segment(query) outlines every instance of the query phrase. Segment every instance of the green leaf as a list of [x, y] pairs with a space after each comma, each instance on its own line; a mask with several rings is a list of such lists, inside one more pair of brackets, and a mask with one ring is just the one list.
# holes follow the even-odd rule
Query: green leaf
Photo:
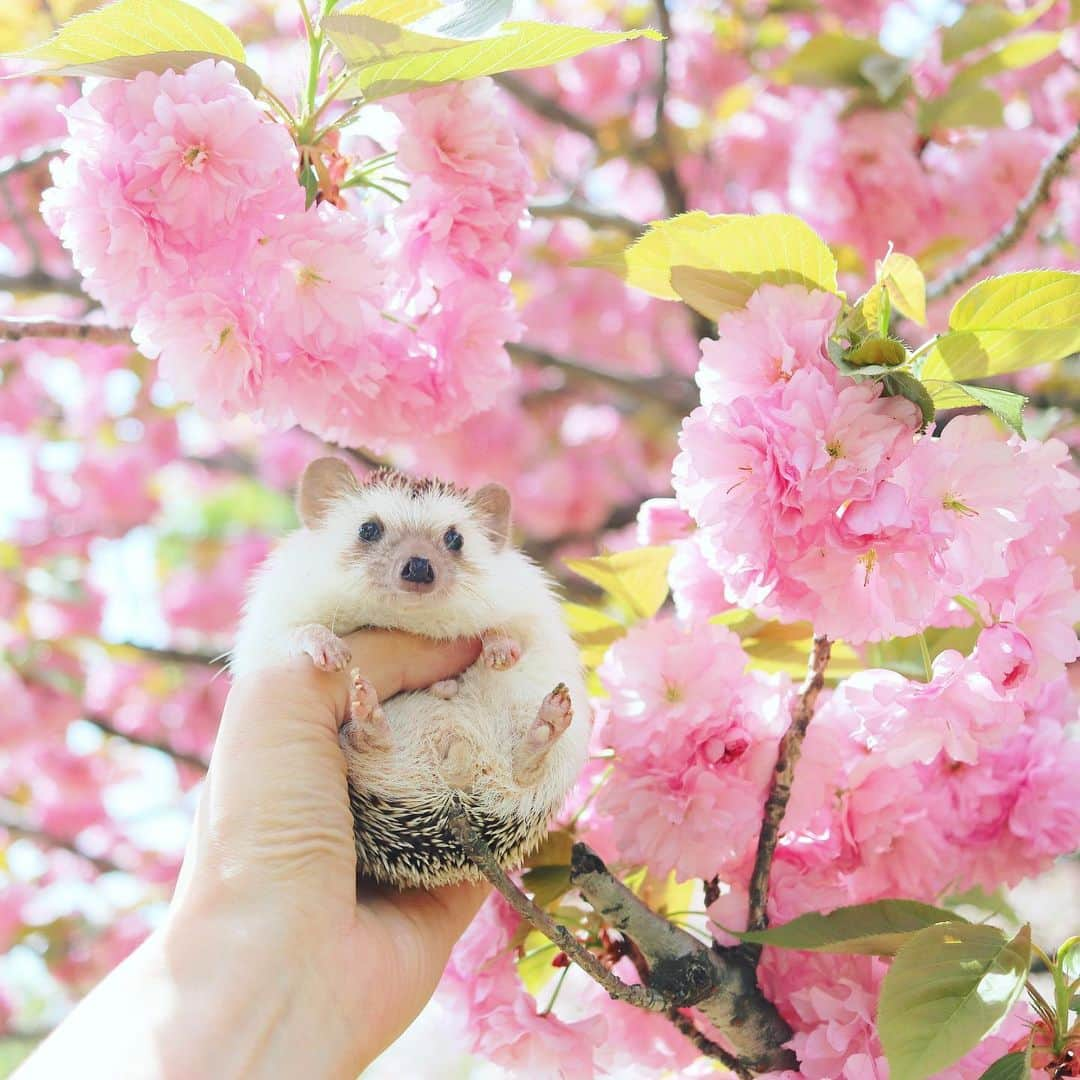
[[527, 869], [522, 875], [522, 888], [532, 895], [535, 904], [542, 908], [548, 907], [570, 890], [570, 866], [546, 865]]
[[[1004, 895], [1004, 888], [1000, 886], [992, 893], [988, 892], [981, 886], [975, 885], [959, 893], [952, 894], [941, 901], [950, 908], [965, 906], [973, 907], [991, 916], [1017, 923], [1022, 921]], [[971, 634], [970, 646], [960, 649], [965, 655], [969, 654], [974, 644], [979, 629], [973, 628], [967, 632]]]
[[986, 86], [971, 86], [962, 84], [951, 87], [944, 95], [919, 103], [918, 120], [920, 133], [930, 135], [942, 129], [970, 126], [989, 128], [1004, 125], [1004, 103], [999, 93]]
[[554, 830], [547, 835], [540, 847], [526, 859], [526, 865], [530, 867], [551, 866], [569, 866], [574, 839], [570, 833], [565, 830]]
[[887, 52], [874, 40], [829, 32], [813, 37], [771, 73], [775, 81], [817, 87], [847, 87], [872, 90], [879, 100], [885, 101], [892, 97], [907, 78], [907, 69], [904, 60]]
[[1000, 420], [1023, 438], [1023, 409], [1029, 399], [1021, 394], [995, 387], [987, 387], [956, 382], [928, 382], [926, 386], [936, 407], [942, 409], [969, 406], [974, 403], [984, 405]]
[[969, 290], [954, 306], [949, 318], [949, 331], [937, 339], [925, 354], [920, 374], [923, 379], [943, 381], [982, 378], [1056, 360], [1080, 350], [1080, 273], [1058, 270], [1030, 270], [989, 278]]
[[926, 325], [926, 285], [925, 278], [916, 260], [910, 256], [897, 252], [890, 252], [884, 260], [879, 261], [876, 268], [878, 281], [884, 284], [892, 304], [899, 312], [921, 325]]
[[712, 318], [725, 311], [739, 309], [762, 283], [795, 284], [837, 293], [837, 261], [824, 241], [799, 218], [784, 214], [746, 215], [711, 215], [701, 211], [694, 211], [651, 224], [645, 234], [624, 251], [617, 265], [608, 260], [605, 267], [614, 271], [631, 285], [660, 298], [671, 300], [683, 299]]
[[979, 1080], [1029, 1080], [1031, 1072], [1026, 1053], [1022, 1051], [1016, 1051], [1006, 1055], [989, 1066], [981, 1075]]
[[736, 934], [740, 940], [771, 946], [819, 952], [892, 956], [916, 933], [936, 924], [967, 922], [954, 912], [910, 900], [882, 900], [870, 903], [839, 908], [829, 914], [811, 913], [800, 916], [786, 924], [759, 931]]
[[933, 423], [936, 413], [935, 406], [927, 389], [919, 379], [904, 371], [892, 371], [880, 378], [885, 396], [903, 396], [915, 403], [920, 409], [923, 421], [922, 430]]
[[1022, 12], [1012, 12], [1000, 4], [988, 3], [976, 3], [966, 8], [958, 20], [944, 30], [941, 39], [941, 58], [946, 63], [952, 63], [961, 56], [1006, 35], [1033, 23], [1050, 9], [1057, 0], [1043, 0]]
[[903, 344], [895, 339], [875, 337], [865, 340], [845, 356], [846, 363], [854, 368], [861, 369], [873, 367], [880, 369], [888, 369], [901, 365], [907, 360], [908, 354]]
[[231, 61], [240, 82], [255, 94], [261, 85], [259, 77], [245, 62], [244, 46], [228, 27], [181, 0], [116, 0], [116, 2], [75, 17], [62, 25], [50, 39], [17, 55], [22, 59], [41, 61], [40, 71], [61, 75], [89, 75], [130, 78], [145, 70], [160, 72], [170, 68], [181, 70], [209, 57]]
[[668, 595], [667, 569], [673, 554], [673, 548], [653, 546], [634, 549], [587, 559], [569, 559], [564, 562], [570, 570], [600, 587], [638, 619], [648, 619], [660, 609]]
[[[608, 32], [557, 24], [534, 22], [507, 22], [483, 37], [453, 36], [448, 33], [424, 33], [407, 25], [415, 20], [416, 3], [398, 4], [357, 4], [323, 19], [323, 28], [354, 73], [342, 96], [361, 96], [370, 101], [423, 87], [515, 70], [542, 67], [596, 48], [642, 37], [661, 41], [663, 36], [649, 29]], [[383, 17], [372, 14], [377, 9]]]
[[995, 926], [962, 923], [944, 923], [921, 930], [900, 949], [884, 981], [878, 1007], [878, 1029], [893, 1080], [922, 1080], [946, 1068], [968, 1052], [1009, 1012], [1024, 987], [1031, 959], [1030, 927], [1025, 926], [1011, 941]]
[[954, 79], [952, 88], [971, 87], [994, 75], [1031, 66], [1056, 52], [1060, 44], [1061, 32], [1033, 32], [1014, 39], [1001, 48], [963, 70]]

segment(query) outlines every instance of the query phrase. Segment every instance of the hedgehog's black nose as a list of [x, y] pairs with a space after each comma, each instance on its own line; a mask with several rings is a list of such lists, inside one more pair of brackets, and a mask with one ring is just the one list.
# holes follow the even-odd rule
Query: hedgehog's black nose
[[432, 584], [435, 577], [434, 570], [429, 560], [421, 557], [410, 557], [402, 568], [401, 577], [407, 581], [419, 584]]

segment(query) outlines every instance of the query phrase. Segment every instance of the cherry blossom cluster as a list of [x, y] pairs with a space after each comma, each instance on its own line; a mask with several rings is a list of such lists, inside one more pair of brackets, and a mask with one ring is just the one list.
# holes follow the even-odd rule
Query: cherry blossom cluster
[[278, 427], [298, 423], [319, 435], [351, 445], [372, 445], [417, 429], [444, 431], [491, 404], [510, 373], [503, 342], [517, 336], [518, 324], [504, 270], [515, 248], [529, 184], [526, 162], [487, 82], [421, 91], [400, 105], [399, 166], [413, 188], [397, 212], [381, 222], [355, 202], [342, 209], [327, 202], [305, 211], [294, 141], [237, 81], [229, 63], [206, 60], [182, 72], [142, 73], [132, 81], [102, 81], [68, 109], [67, 155], [53, 166], [54, 187], [43, 198], [43, 217], [70, 252], [87, 288], [114, 321], [131, 323], [134, 339], [179, 397], [193, 401], [210, 417], [252, 412]]
[[857, 643], [908, 635], [955, 620], [957, 595], [979, 603], [985, 615], [1015, 623], [1032, 636], [1045, 678], [1075, 657], [1070, 630], [1079, 613], [1067, 564], [1058, 549], [1068, 535], [1068, 515], [1080, 506], [1080, 485], [1067, 467], [1066, 445], [1005, 438], [987, 416], [956, 418], [940, 436], [920, 435], [921, 415], [915, 405], [904, 397], [884, 397], [879, 381], [857, 381], [839, 372], [826, 351], [840, 304], [835, 297], [794, 286], [765, 286], [758, 290], [744, 310], [720, 318], [718, 340], [705, 342], [698, 377], [703, 403], [684, 423], [673, 479], [679, 502], [700, 528], [693, 538], [700, 572], [718, 577], [728, 603], [789, 622], [811, 621], [819, 633]]

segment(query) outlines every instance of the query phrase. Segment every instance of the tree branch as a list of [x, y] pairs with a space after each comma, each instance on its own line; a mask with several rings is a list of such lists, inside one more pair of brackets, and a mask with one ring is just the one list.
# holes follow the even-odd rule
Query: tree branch
[[518, 914], [543, 933], [609, 993], [610, 997], [651, 1011], [662, 1012], [670, 1006], [663, 996], [643, 985], [632, 985], [625, 983], [615, 975], [565, 927], [557, 923], [512, 882], [469, 821], [463, 810], [450, 817], [448, 824], [451, 833], [462, 846], [471, 860]]
[[[813, 716], [817, 699], [824, 685], [825, 675], [831, 653], [831, 642], [826, 636], [814, 636], [807, 675], [792, 708], [792, 720], [780, 742], [771, 786], [765, 805], [755, 861], [749, 887], [748, 930], [758, 930], [767, 926], [767, 902], [771, 867], [783, 820], [790, 797], [795, 768], [808, 727]], [[748, 946], [747, 950], [756, 960], [760, 955], [760, 946]]]
[[[130, 329], [84, 322], [36, 318], [30, 319], [0, 318], [0, 340], [17, 341], [27, 338], [57, 338], [91, 342], [104, 345], [131, 344]], [[25, 284], [33, 275], [16, 279]], [[0, 277], [0, 290], [7, 288], [4, 279]]]
[[34, 824], [14, 807], [5, 804], [0, 810], [0, 828], [17, 838], [26, 839], [43, 846], [67, 851], [88, 862], [102, 873], [119, 872], [128, 872], [111, 860], [102, 856], [93, 856], [83, 851], [75, 845], [74, 841], [58, 836]]
[[647, 907], [629, 889], [610, 874], [601, 859], [584, 844], [578, 842], [572, 850], [570, 879], [597, 912], [630, 939], [648, 962], [648, 985], [667, 999], [670, 1008], [695, 1007], [734, 1045], [744, 1069], [771, 1070], [794, 1068], [797, 1063], [793, 1053], [782, 1046], [793, 1034], [772, 1004], [760, 992], [752, 965], [733, 949], [711, 948]]
[[928, 285], [926, 292], [927, 300], [937, 300], [968, 280], [1002, 254], [1016, 245], [1022, 237], [1037, 209], [1049, 199], [1053, 182], [1065, 172], [1070, 158], [1080, 147], [1080, 124], [1043, 164], [1030, 191], [1019, 204], [1010, 222], [986, 243], [972, 251], [960, 265], [945, 273]]
[[0, 158], [0, 180], [31, 170], [61, 151], [63, 144], [62, 140], [55, 140], [29, 149], [20, 154], [6, 155]]
[[663, 190], [669, 213], [673, 215], [685, 213], [688, 208], [687, 197], [676, 169], [670, 130], [666, 114], [667, 99], [669, 88], [669, 51], [672, 34], [672, 26], [666, 0], [656, 0], [657, 15], [663, 39], [660, 43], [660, 66], [657, 83], [654, 132], [654, 139], [661, 158], [652, 161], [653, 168]]
[[179, 750], [163, 741], [122, 731], [114, 726], [109, 719], [96, 715], [86, 715], [83, 719], [100, 730], [103, 734], [121, 739], [132, 745], [158, 751], [181, 763], [206, 773], [209, 763], [199, 755]]
[[587, 137], [594, 143], [599, 143], [599, 135], [597, 129], [585, 119], [535, 89], [529, 84], [515, 75], [507, 74], [497, 74], [493, 76], [495, 82], [531, 111], [542, 118], [565, 127]]
[[583, 221], [594, 229], [613, 229], [622, 231], [634, 237], [641, 235], [646, 229], [645, 224], [631, 219], [617, 213], [603, 211], [568, 197], [558, 201], [542, 201], [534, 203], [528, 208], [534, 217], [543, 218], [572, 217]]
[[632, 377], [602, 370], [578, 360], [557, 355], [531, 345], [518, 343], [505, 346], [514, 360], [539, 366], [554, 368], [562, 372], [570, 379], [593, 382], [616, 390], [633, 399], [647, 403], [665, 402], [683, 415], [691, 412], [698, 402], [697, 389], [690, 380], [677, 377]]
[[[0, 274], [0, 291], [16, 293], [21, 292], [30, 292], [49, 293], [87, 298], [80, 280], [73, 278], [60, 278], [41, 270], [36, 270], [29, 273], [20, 275]], [[51, 336], [43, 334], [30, 335], [24, 334], [23, 336]], [[8, 323], [16, 320], [3, 320]], [[0, 333], [0, 341], [4, 338]]]
[[147, 658], [164, 663], [171, 663], [201, 666], [224, 666], [227, 660], [227, 654], [214, 655], [209, 653], [191, 652], [183, 650], [142, 645], [133, 642], [122, 641], [120, 647], [136, 651]]

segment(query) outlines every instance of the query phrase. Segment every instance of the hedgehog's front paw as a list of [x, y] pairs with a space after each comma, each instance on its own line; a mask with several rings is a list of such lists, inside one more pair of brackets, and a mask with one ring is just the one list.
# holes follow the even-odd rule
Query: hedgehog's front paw
[[482, 634], [482, 656], [485, 664], [490, 668], [501, 671], [510, 669], [518, 662], [521, 656], [521, 647], [518, 642], [503, 631], [490, 631]]
[[390, 730], [373, 685], [361, 676], [357, 668], [350, 671], [349, 717], [339, 730], [339, 737], [344, 747], [360, 752], [375, 750], [388, 751], [392, 744]]
[[513, 774], [515, 782], [522, 785], [528, 785], [536, 781], [551, 747], [569, 726], [573, 717], [572, 704], [568, 688], [561, 683], [543, 699], [536, 718], [513, 753]]
[[291, 650], [294, 655], [303, 653], [309, 656], [317, 668], [323, 671], [339, 671], [344, 669], [351, 660], [351, 653], [343, 640], [322, 624], [308, 624], [294, 631], [291, 643]]
[[472, 786], [476, 776], [476, 765], [475, 758], [469, 743], [451, 728], [444, 728], [436, 733], [434, 740], [434, 747], [439, 772], [445, 782], [451, 787], [464, 790]]

